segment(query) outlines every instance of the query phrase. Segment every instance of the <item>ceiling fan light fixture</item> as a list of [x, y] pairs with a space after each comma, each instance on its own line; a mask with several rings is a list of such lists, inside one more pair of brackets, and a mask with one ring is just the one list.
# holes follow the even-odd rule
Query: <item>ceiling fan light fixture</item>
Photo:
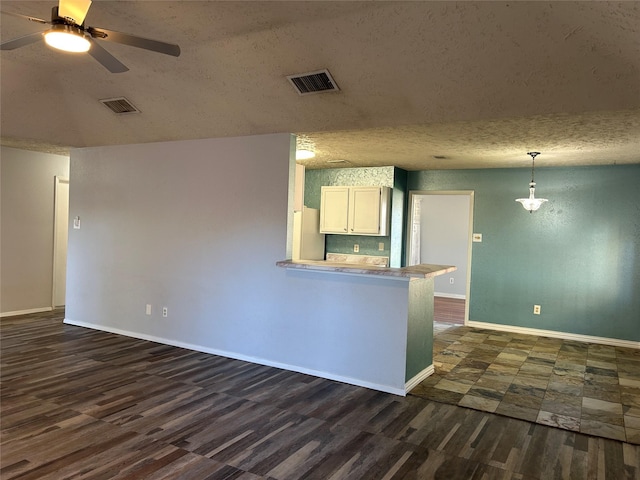
[[44, 33], [45, 42], [52, 47], [63, 51], [75, 53], [87, 52], [90, 48], [91, 44], [85, 36], [84, 32], [79, 28], [71, 25], [60, 24], [56, 24], [48, 31]]

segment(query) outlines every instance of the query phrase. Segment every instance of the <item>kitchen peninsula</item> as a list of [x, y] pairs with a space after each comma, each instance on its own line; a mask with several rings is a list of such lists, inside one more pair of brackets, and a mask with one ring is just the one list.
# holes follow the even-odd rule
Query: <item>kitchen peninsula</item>
[[[328, 363], [335, 371], [326, 369], [321, 376], [400, 395], [404, 395], [433, 372], [433, 305], [434, 277], [456, 270], [456, 266], [434, 265], [424, 264], [401, 268], [389, 268], [372, 265], [303, 260], [285, 260], [277, 262], [278, 267], [286, 268], [288, 275], [295, 276], [302, 281], [317, 282], [327, 285], [336, 284], [336, 291], [362, 300], [356, 311], [336, 313], [342, 318], [327, 319], [333, 333], [349, 340], [343, 343], [351, 352], [341, 352], [345, 359], [358, 365], [346, 365], [342, 363]], [[339, 298], [315, 298], [310, 294], [310, 302], [340, 302]], [[327, 339], [327, 354], [331, 355], [331, 339]], [[314, 305], [310, 304], [308, 309], [313, 309]]]

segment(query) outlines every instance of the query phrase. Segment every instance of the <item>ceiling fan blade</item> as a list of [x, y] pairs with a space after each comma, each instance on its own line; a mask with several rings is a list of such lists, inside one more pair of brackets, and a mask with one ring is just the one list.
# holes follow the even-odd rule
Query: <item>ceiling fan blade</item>
[[0, 50], [11, 50], [25, 46], [34, 43], [43, 39], [43, 34], [40, 32], [35, 33], [20, 37], [0, 44]]
[[112, 73], [122, 73], [128, 71], [129, 69], [95, 41], [92, 38], [88, 40], [91, 42], [91, 47], [88, 52], [91, 56], [104, 66], [107, 69]]
[[92, 37], [101, 39], [106, 41], [110, 41], [126, 45], [144, 49], [178, 57], [180, 54], [180, 47], [177, 45], [155, 40], [100, 28], [88, 27], [85, 29]]
[[63, 18], [71, 18], [78, 25], [82, 25], [89, 9], [91, 5], [91, 0], [59, 0], [58, 15]]
[[51, 24], [51, 22], [35, 17], [28, 16], [15, 13], [2, 11], [1, 13], [8, 15], [14, 16], [20, 18], [30, 21], [45, 24]]

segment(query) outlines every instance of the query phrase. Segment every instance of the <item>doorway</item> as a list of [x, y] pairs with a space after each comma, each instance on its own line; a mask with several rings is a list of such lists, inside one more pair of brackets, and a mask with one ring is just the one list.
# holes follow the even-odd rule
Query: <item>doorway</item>
[[68, 234], [69, 200], [69, 179], [55, 176], [54, 203], [54, 233], [53, 276], [52, 308], [65, 307], [66, 287], [67, 252]]
[[457, 266], [457, 270], [448, 274], [436, 277], [434, 283], [435, 319], [452, 323], [466, 324], [469, 317], [469, 309], [472, 235], [473, 227], [473, 211], [474, 191], [411, 191], [409, 195], [409, 225], [407, 239], [407, 265], [423, 263], [453, 265]]

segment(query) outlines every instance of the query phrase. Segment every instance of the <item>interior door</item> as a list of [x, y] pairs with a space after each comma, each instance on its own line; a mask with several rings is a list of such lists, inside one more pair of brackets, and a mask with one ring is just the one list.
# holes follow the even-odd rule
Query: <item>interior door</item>
[[446, 275], [434, 278], [434, 292], [436, 296], [465, 299], [465, 323], [468, 319], [470, 296], [471, 268], [474, 191], [411, 191], [409, 200], [410, 216], [408, 220], [407, 251], [408, 265], [423, 263], [456, 265], [458, 269]]

